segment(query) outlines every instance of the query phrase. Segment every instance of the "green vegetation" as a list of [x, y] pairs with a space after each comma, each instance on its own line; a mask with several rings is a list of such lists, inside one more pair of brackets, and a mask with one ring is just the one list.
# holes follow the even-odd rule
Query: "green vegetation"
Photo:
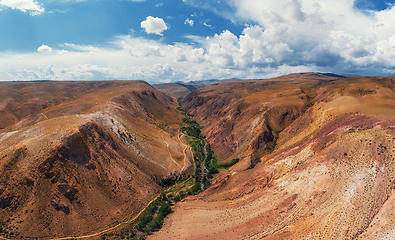
[[[194, 120], [192, 120], [192, 115], [185, 110], [181, 109], [182, 104], [179, 98], [179, 107], [176, 108], [186, 117], [182, 119], [183, 125], [181, 129], [187, 136], [187, 141], [193, 150], [193, 156], [196, 166], [193, 177], [187, 176], [178, 176], [173, 174], [167, 177], [158, 180], [158, 184], [167, 189], [154, 201], [149, 205], [144, 213], [139, 219], [137, 225], [129, 229], [125, 232], [118, 234], [116, 239], [144, 239], [151, 233], [160, 229], [166, 216], [172, 212], [171, 206], [175, 203], [190, 195], [198, 194], [211, 185], [209, 180], [213, 174], [218, 173], [218, 168], [226, 168], [236, 163], [238, 159], [231, 162], [231, 165], [218, 165], [209, 144], [204, 141], [204, 137], [201, 133], [202, 127]], [[128, 138], [133, 142], [133, 138], [129, 133], [125, 133], [118, 129], [119, 136], [124, 141]], [[101, 239], [106, 239], [107, 236], [111, 237], [115, 235], [104, 234]]]
[[193, 125], [198, 126], [198, 123], [194, 120], [189, 119], [191, 118], [183, 118], [183, 122], [189, 125]]
[[178, 98], [177, 101], [179, 106], [176, 108], [178, 111], [182, 112], [183, 115], [187, 117], [193, 117], [193, 115], [192, 115], [187, 111], [183, 109], [182, 108], [182, 103], [181, 98]]
[[189, 135], [190, 136], [191, 136], [198, 139], [203, 139], [203, 136], [201, 132], [200, 131], [201, 127], [200, 127], [196, 125], [189, 125], [191, 126], [183, 127], [181, 128], [181, 132], [182, 131]]
[[[149, 205], [145, 213], [140, 218], [138, 223], [136, 227], [130, 228], [128, 232], [123, 232], [120, 237], [122, 239], [145, 239], [147, 235], [151, 234], [153, 232], [158, 230], [162, 227], [165, 217], [172, 212], [171, 207], [172, 203], [171, 199], [167, 197], [165, 193], [162, 193], [158, 198]], [[102, 236], [102, 239], [106, 239], [106, 234]]]
[[202, 181], [204, 188], [205, 189], [211, 184], [209, 180], [208, 180], [206, 175], [204, 176], [203, 177]]
[[175, 179], [171, 177], [169, 177], [161, 179], [160, 185], [163, 187], [168, 187], [174, 185], [176, 183], [176, 179]]
[[232, 166], [239, 162], [239, 158], [236, 158], [232, 159], [230, 163], [217, 164], [217, 160], [215, 158], [214, 164], [215, 164], [217, 168], [222, 168], [227, 169]]
[[208, 143], [206, 146], [207, 157], [206, 161], [207, 160], [206, 162], [211, 160], [213, 158], [213, 154], [214, 154], [212, 150], [211, 149], [210, 145]]
[[172, 199], [176, 202], [180, 201], [181, 200], [181, 196], [179, 195], [176, 196]]
[[[193, 155], [196, 167], [194, 176], [195, 182], [190, 190], [192, 194], [197, 194], [208, 187], [212, 183], [207, 179], [212, 178], [213, 174], [218, 173], [218, 166], [214, 157], [214, 154], [209, 144], [204, 141], [204, 137], [201, 132], [202, 127], [194, 120], [192, 120], [192, 116], [185, 110], [181, 109], [182, 104], [179, 100], [179, 110], [180, 108], [184, 115], [183, 122], [184, 126], [180, 129], [189, 136], [189, 144], [193, 149], [194, 155]], [[181, 196], [176, 199], [179, 200]]]

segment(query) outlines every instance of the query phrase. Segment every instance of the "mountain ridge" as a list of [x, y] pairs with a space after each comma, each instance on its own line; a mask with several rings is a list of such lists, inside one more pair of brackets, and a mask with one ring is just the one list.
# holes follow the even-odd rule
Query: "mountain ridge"
[[[184, 97], [184, 106], [204, 128], [202, 130], [220, 162], [227, 162], [237, 156], [241, 160], [228, 170], [221, 170], [216, 181], [202, 194], [184, 200], [176, 206], [175, 211], [165, 222], [164, 228], [148, 239], [304, 239], [309, 237], [315, 239], [333, 238], [348, 239], [376, 239], [391, 235], [395, 222], [389, 218], [393, 204], [394, 140], [395, 111], [393, 107], [395, 79], [391, 77], [368, 77], [336, 78], [322, 74], [317, 78], [313, 74], [291, 75], [276, 79], [222, 83], [197, 90]], [[275, 145], [267, 146], [274, 139]]]
[[[175, 103], [171, 98], [156, 90], [147, 83], [139, 81], [128, 82], [56, 82], [7, 84], [9, 96], [2, 95], [3, 99], [13, 98], [14, 104], [12, 111], [5, 105], [5, 110], [15, 114], [19, 110], [24, 114], [16, 116], [16, 122], [9, 122], [0, 135], [0, 169], [1, 175], [0, 186], [1, 230], [17, 238], [46, 238], [73, 236], [96, 232], [130, 217], [137, 213], [161, 191], [160, 180], [172, 174], [180, 174], [191, 165], [191, 157], [184, 154], [184, 145], [178, 138], [178, 126], [182, 116], [175, 108]], [[47, 107], [31, 108], [31, 96], [35, 96], [36, 101], [49, 103]]]
[[[345, 77], [328, 73], [298, 73], [271, 79], [218, 82], [204, 87], [180, 83], [168, 85], [161, 89], [142, 81], [56, 82], [0, 83], [0, 110], [7, 114], [1, 115], [0, 148], [0, 224], [2, 236], [19, 239], [34, 238], [45, 239], [86, 236], [96, 239], [103, 230], [109, 229], [128, 219], [135, 219], [162, 190], [161, 180], [168, 177], [190, 175], [194, 168], [194, 156], [185, 143], [192, 140], [181, 132], [185, 116], [196, 125], [203, 135], [201, 144], [208, 143], [215, 154], [215, 164], [229, 167], [219, 168], [207, 189], [185, 198], [173, 206], [173, 212], [166, 218], [162, 229], [149, 235], [148, 239], [299, 239], [309, 238], [374, 239], [390, 236], [395, 225], [392, 215], [394, 206], [395, 152], [395, 77]], [[106, 237], [120, 240], [124, 230], [113, 229]], [[193, 185], [193, 178], [188, 178], [180, 190]], [[169, 200], [177, 197], [164, 194]], [[137, 222], [128, 222], [133, 227]]]

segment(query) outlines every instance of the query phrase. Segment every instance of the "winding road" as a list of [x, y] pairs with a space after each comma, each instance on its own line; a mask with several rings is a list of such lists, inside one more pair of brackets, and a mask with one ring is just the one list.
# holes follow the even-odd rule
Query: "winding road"
[[156, 200], [161, 194], [161, 193], [156, 196], [134, 217], [126, 221], [120, 223], [112, 227], [108, 228], [96, 233], [88, 235], [78, 236], [72, 236], [66, 237], [49, 239], [52, 240], [59, 240], [78, 239], [82, 239], [96, 237], [108, 232], [112, 230], [114, 230], [125, 224], [130, 223], [134, 221], [148, 208], [150, 204]]
[[[161, 133], [163, 131], [162, 128], [159, 132], [160, 135], [162, 140], [165, 144], [166, 145], [168, 154], [170, 159], [180, 168], [181, 168], [181, 172], [184, 171], [187, 165], [188, 155], [187, 157], [186, 151], [189, 146], [190, 145], [188, 145], [182, 141], [180, 137], [180, 132], [178, 135], [179, 142], [185, 146], [183, 150], [184, 159], [183, 160], [183, 164], [182, 168], [181, 165], [172, 157], [169, 146], [169, 143], [167, 143]], [[182, 133], [182, 138], [185, 134]]]
[[[130, 219], [120, 223], [114, 226], [100, 231], [92, 234], [77, 236], [72, 236], [57, 238], [49, 239], [52, 240], [60, 240], [79, 239], [86, 239], [100, 236], [101, 235], [107, 233], [120, 227], [124, 225], [132, 222], [139, 218], [144, 211], [148, 208], [150, 204], [156, 200], [160, 195], [161, 193], [157, 195], [137, 214], [137, 215]], [[164, 139], [161, 133], [162, 129], [159, 133], [161, 137], [163, 142], [166, 144], [169, 155], [171, 159], [176, 165], [180, 167], [182, 172], [186, 167], [186, 162], [188, 158], [186, 152], [186, 151], [189, 146], [182, 141], [180, 137], [180, 133], [178, 136], [180, 144], [181, 143], [185, 146], [183, 150], [184, 158], [184, 166], [181, 168], [180, 164], [177, 163], [172, 157], [170, 152], [169, 145]], [[204, 148], [205, 158], [206, 160], [207, 154], [207, 153]], [[0, 237], [0, 239], [9, 240], [9, 239], [2, 237]], [[203, 162], [203, 166], [202, 170], [204, 167], [204, 160]], [[182, 138], [184, 136], [183, 132], [182, 134]]]
[[161, 133], [163, 131], [162, 128], [159, 132], [159, 136], [160, 135], [163, 142], [165, 143], [169, 157], [177, 166], [181, 168], [180, 164], [176, 162], [176, 161], [172, 156], [169, 148], [169, 144], [165, 141]]
[[[99, 232], [87, 235], [77, 236], [73, 236], [57, 238], [49, 239], [52, 240], [59, 240], [80, 239], [84, 239], [96, 237], [116, 229], [124, 225], [132, 222], [139, 218], [144, 211], [148, 208], [150, 204], [156, 200], [160, 195], [159, 193], [158, 195], [153, 198], [137, 215], [130, 219], [120, 223], [112, 227], [99, 231]], [[182, 141], [179, 134], [178, 134], [179, 142], [186, 146], [183, 150], [184, 158], [184, 165], [181, 170], [182, 172], [186, 167], [186, 162], [188, 158], [186, 154], [186, 151], [189, 146]], [[172, 157], [170, 153], [169, 144], [166, 142], [161, 134], [162, 129], [159, 133], [161, 137], [163, 142], [166, 144], [169, 155], [171, 159], [175, 164], [181, 168], [180, 164], [177, 163]], [[9, 240], [5, 238], [0, 238], [1, 239], [2, 239]]]
[[[193, 154], [190, 146], [183, 141], [185, 140], [181, 140], [185, 135], [184, 133], [180, 132], [179, 132], [178, 136], [180, 143], [184, 144], [185, 146], [183, 150], [184, 158], [184, 165], [182, 169], [181, 168], [181, 172], [185, 170], [186, 166], [186, 162], [188, 158], [186, 152], [187, 149], [189, 148], [191, 156], [193, 156]], [[180, 135], [181, 133], [182, 137], [180, 139]]]

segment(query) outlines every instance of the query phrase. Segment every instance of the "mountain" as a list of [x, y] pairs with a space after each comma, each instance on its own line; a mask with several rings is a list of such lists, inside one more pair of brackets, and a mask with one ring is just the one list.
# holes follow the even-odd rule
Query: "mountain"
[[201, 194], [187, 198], [177, 204], [161, 230], [147, 239], [380, 239], [393, 238], [395, 197], [394, 193], [395, 165], [395, 77], [354, 77], [348, 78], [316, 73], [289, 75], [273, 79], [230, 82], [224, 82], [196, 90], [184, 97], [183, 105], [203, 127], [202, 131], [220, 163], [227, 162], [236, 157], [241, 160], [229, 169], [222, 169], [210, 187]]
[[164, 93], [169, 96], [176, 98], [184, 97], [185, 96], [192, 91], [198, 89], [195, 86], [178, 82], [176, 83], [166, 83], [153, 85], [156, 89]]
[[[395, 77], [379, 77], [343, 76], [325, 73], [297, 73], [271, 79], [222, 81], [203, 86], [180, 83], [154, 87], [143, 81], [41, 82], [0, 82], [0, 237], [17, 239], [47, 239], [98, 238], [119, 239], [137, 223], [136, 219], [145, 211], [157, 216], [167, 206], [166, 212], [170, 212], [170, 205], [164, 204], [158, 209], [146, 207], [166, 188], [161, 186], [161, 180], [174, 175], [192, 175], [196, 164], [187, 140], [193, 145], [208, 143], [214, 152], [216, 162], [220, 167], [206, 190], [201, 192], [185, 194], [195, 183], [192, 177], [172, 186], [173, 191], [182, 190], [187, 197], [176, 203], [175, 196], [162, 195], [161, 199], [173, 199], [172, 213], [165, 219], [162, 229], [149, 235], [149, 239], [391, 239], [394, 230], [395, 184]], [[201, 129], [203, 142], [192, 141], [180, 129], [188, 123], [194, 124], [194, 130]], [[183, 111], [176, 110], [179, 96]], [[206, 148], [197, 153], [204, 157], [208, 154]], [[205, 171], [201, 162], [199, 174], [203, 175]]]
[[160, 193], [161, 188], [158, 184], [161, 178], [191, 170], [191, 159], [178, 131], [182, 115], [176, 110], [176, 103], [170, 98], [143, 81], [49, 82], [0, 82], [0, 229], [2, 233], [18, 239], [33, 238], [42, 239], [84, 235], [101, 231], [135, 215]]
[[219, 82], [226, 81], [235, 81], [238, 79], [231, 79], [223, 80], [211, 79], [213, 80], [192, 81], [186, 83], [182, 82], [169, 83], [155, 84], [153, 86], [160, 91], [171, 97], [176, 98], [184, 97], [191, 92], [199, 88], [201, 88], [212, 85], [218, 84]]

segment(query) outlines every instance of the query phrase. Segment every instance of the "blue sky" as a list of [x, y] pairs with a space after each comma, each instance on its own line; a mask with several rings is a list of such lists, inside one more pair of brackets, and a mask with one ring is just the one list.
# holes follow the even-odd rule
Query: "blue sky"
[[[185, 3], [181, 0], [169, 1], [165, 3], [153, 0], [135, 2], [131, 1], [97, 0], [99, 1], [41, 1], [40, 4], [46, 11], [40, 15], [32, 16], [30, 14], [4, 7], [0, 15], [0, 32], [4, 33], [0, 39], [0, 51], [34, 51], [44, 43], [54, 46], [64, 43], [104, 46], [116, 36], [131, 34], [135, 37], [158, 40], [171, 44], [175, 42], [189, 42], [185, 35], [193, 35], [208, 36], [230, 29], [240, 34], [243, 28], [243, 24], [229, 21], [208, 10], [197, 8]], [[170, 28], [164, 33], [165, 37], [155, 34], [147, 34], [141, 26], [141, 22], [145, 20], [147, 16], [161, 17]], [[184, 23], [187, 18], [193, 21], [193, 26]], [[211, 28], [203, 24], [217, 25]]]
[[209, 79], [240, 78], [248, 79], [273, 77], [294, 72], [314, 71], [364, 75], [395, 75], [395, 1], [345, 0], [224, 0], [215, 1], [195, 0], [173, 0], [169, 1], [151, 0], [0, 0], [0, 80], [39, 80], [43, 79], [64, 80], [142, 79], [153, 83]]

